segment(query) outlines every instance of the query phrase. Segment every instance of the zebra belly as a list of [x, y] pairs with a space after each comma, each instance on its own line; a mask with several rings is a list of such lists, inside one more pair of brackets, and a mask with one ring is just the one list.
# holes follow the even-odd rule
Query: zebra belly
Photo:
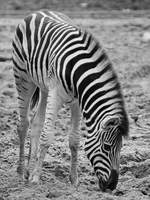
[[[61, 98], [62, 103], [65, 104], [70, 105], [76, 102], [78, 100], [71, 94], [73, 93], [67, 93], [62, 85], [62, 84], [57, 82], [55, 86], [54, 87], [57, 91], [57, 95], [60, 100]], [[50, 88], [49, 88], [50, 90], [52, 89]]]
[[48, 92], [50, 96], [54, 94], [52, 93], [55, 92], [57, 93], [57, 98], [59, 98], [63, 104], [71, 105], [72, 104], [78, 101], [77, 100], [76, 97], [75, 99], [72, 93], [67, 93], [61, 83], [54, 77], [46, 77], [44, 80], [44, 82], [38, 82], [35, 80], [32, 81], [43, 91]]

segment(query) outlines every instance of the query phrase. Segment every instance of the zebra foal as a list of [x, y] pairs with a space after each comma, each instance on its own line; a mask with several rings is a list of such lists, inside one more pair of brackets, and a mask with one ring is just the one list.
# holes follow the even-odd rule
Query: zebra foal
[[[69, 145], [71, 152], [71, 164], [70, 181], [76, 186], [78, 185], [77, 164], [77, 158], [79, 142], [79, 130], [80, 112], [84, 120], [87, 130], [85, 149], [87, 156], [90, 161], [99, 180], [99, 186], [102, 191], [115, 189], [118, 181], [120, 153], [123, 137], [128, 135], [128, 122], [123, 99], [119, 83], [116, 75], [112, 67], [112, 65], [105, 52], [96, 39], [88, 32], [77, 26], [66, 16], [57, 12], [43, 11], [39, 11], [28, 16], [17, 26], [14, 38], [12, 43], [13, 51], [14, 74], [18, 95], [18, 99], [20, 118], [20, 123], [17, 129], [20, 141], [19, 163], [17, 170], [21, 175], [28, 175], [31, 182], [38, 182], [43, 160], [50, 144], [54, 141], [54, 136], [53, 128], [58, 111], [64, 103], [69, 103], [71, 111], [72, 130], [69, 136]], [[24, 156], [24, 144], [29, 125], [29, 114], [31, 109], [36, 107], [36, 111], [31, 123], [30, 142], [30, 157], [28, 165], [25, 169]], [[50, 130], [42, 132], [43, 125], [46, 119], [45, 115], [49, 117]], [[43, 135], [40, 140], [41, 131]], [[36, 155], [39, 150], [39, 156]]]

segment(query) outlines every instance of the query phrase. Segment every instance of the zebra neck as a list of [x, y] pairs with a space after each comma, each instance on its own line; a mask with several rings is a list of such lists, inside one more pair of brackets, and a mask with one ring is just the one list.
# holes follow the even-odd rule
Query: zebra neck
[[105, 118], [105, 120], [111, 118], [119, 118], [124, 116], [124, 103], [120, 91], [116, 89], [110, 91], [109, 90], [103, 91], [101, 90], [99, 93], [97, 90], [90, 95], [89, 96], [84, 103], [84, 106], [82, 103], [82, 114], [89, 133], [92, 133], [99, 129], [101, 123]]

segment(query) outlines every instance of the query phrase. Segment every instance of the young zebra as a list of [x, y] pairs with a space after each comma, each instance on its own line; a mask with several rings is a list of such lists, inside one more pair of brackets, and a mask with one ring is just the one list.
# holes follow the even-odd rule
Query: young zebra
[[[15, 36], [12, 43], [13, 51], [14, 74], [18, 93], [18, 99], [20, 114], [20, 124], [17, 129], [20, 140], [20, 145], [19, 164], [17, 170], [21, 175], [28, 175], [31, 182], [38, 182], [43, 160], [50, 144], [53, 143], [54, 135], [53, 128], [57, 113], [63, 103], [69, 103], [71, 110], [72, 126], [72, 130], [69, 137], [69, 145], [71, 152], [71, 166], [70, 181], [76, 186], [78, 185], [77, 164], [77, 154], [79, 143], [79, 128], [80, 114], [81, 112], [87, 128], [87, 135], [85, 145], [85, 150], [97, 176], [99, 181], [99, 186], [102, 191], [115, 189], [118, 181], [120, 153], [123, 137], [128, 135], [128, 121], [124, 106], [124, 103], [117, 77], [112, 68], [112, 65], [105, 52], [96, 39], [88, 32], [77, 26], [66, 16], [57, 12], [43, 11], [39, 11], [28, 16], [17, 26]], [[30, 157], [30, 161], [26, 172], [24, 161], [24, 147], [25, 139], [29, 125], [29, 110], [36, 106], [36, 112], [32, 120], [30, 138], [31, 138]], [[45, 115], [48, 115], [50, 126], [50, 130], [44, 132], [39, 145], [39, 139], [45, 119]], [[36, 155], [39, 149], [39, 156]], [[35, 163], [34, 171], [32, 169]], [[47, 105], [49, 109], [45, 109]]]

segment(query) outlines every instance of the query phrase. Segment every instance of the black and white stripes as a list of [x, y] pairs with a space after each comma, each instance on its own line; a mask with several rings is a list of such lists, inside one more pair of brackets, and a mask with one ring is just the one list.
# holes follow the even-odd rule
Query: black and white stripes
[[[18, 93], [21, 117], [21, 124], [19, 128], [25, 133], [24, 122], [27, 117], [27, 112], [23, 112], [22, 109], [27, 109], [34, 93], [38, 89], [41, 95], [41, 99], [37, 98], [39, 105], [36, 119], [41, 112], [45, 113], [46, 105], [42, 111], [42, 94], [55, 91], [55, 96], [53, 104], [60, 98], [61, 103], [70, 101], [71, 109], [74, 110], [73, 105], [78, 105], [87, 126], [87, 139], [85, 145], [85, 149], [90, 160], [99, 179], [100, 187], [103, 191], [108, 188], [115, 189], [118, 179], [119, 157], [122, 140], [122, 136], [127, 136], [128, 132], [128, 122], [126, 114], [122, 95], [119, 83], [110, 61], [105, 51], [94, 37], [87, 31], [77, 26], [66, 16], [58, 12], [40, 11], [27, 16], [17, 27], [15, 36], [13, 42], [13, 52], [14, 72]], [[76, 134], [78, 125], [75, 130], [74, 124], [78, 124], [79, 118], [72, 111], [72, 118], [75, 118], [73, 126], [73, 132], [69, 139], [72, 156], [74, 152], [72, 146], [75, 146], [75, 153], [78, 149]], [[76, 169], [71, 168], [72, 178], [72, 182], [76, 182]], [[55, 117], [53, 111], [51, 111], [51, 122]], [[29, 93], [29, 87], [33, 89]], [[57, 105], [56, 111], [61, 105]], [[42, 120], [44, 124], [45, 116]], [[44, 126], [41, 123], [40, 127]]]

